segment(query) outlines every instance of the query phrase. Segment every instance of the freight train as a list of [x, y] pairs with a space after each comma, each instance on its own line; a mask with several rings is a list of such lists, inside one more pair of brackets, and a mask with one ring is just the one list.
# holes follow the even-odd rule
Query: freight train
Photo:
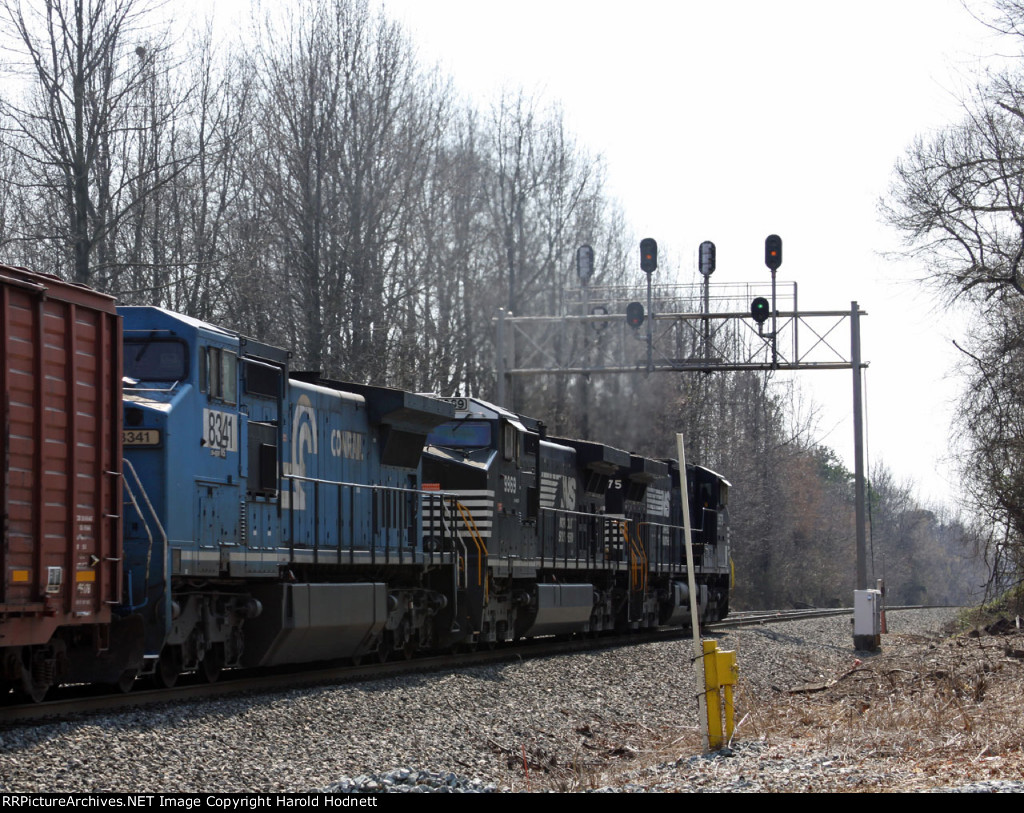
[[108, 295], [18, 268], [0, 266], [0, 316], [4, 363], [0, 366], [4, 511], [0, 590], [0, 689], [39, 701], [56, 683], [107, 683], [127, 691], [140, 675], [167, 687], [188, 672], [212, 681], [226, 668], [414, 654], [465, 645], [491, 645], [533, 636], [591, 633], [685, 623], [689, 607], [682, 512], [691, 512], [698, 604], [705, 619], [724, 618], [729, 598], [728, 482], [708, 469], [641, 457], [600, 443], [548, 436], [542, 423], [474, 398], [444, 399], [381, 387], [340, 382], [291, 369], [288, 352], [158, 307], [118, 307]]

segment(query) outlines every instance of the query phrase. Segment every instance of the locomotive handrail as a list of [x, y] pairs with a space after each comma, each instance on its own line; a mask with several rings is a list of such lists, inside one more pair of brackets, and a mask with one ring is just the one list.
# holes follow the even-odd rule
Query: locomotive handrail
[[[568, 518], [587, 523], [600, 523], [606, 532], [610, 529], [614, 531], [621, 522], [623, 517], [610, 514], [596, 513], [557, 508], [549, 506], [541, 506], [540, 511], [556, 518]], [[577, 545], [577, 553], [571, 558], [578, 565], [581, 559], [589, 566], [607, 566], [607, 560], [600, 562], [596, 557], [595, 551], [588, 546], [584, 546], [584, 556], [580, 555], [578, 542]], [[570, 557], [567, 550], [563, 559], [567, 563]], [[552, 562], [558, 559], [556, 550], [552, 555]], [[546, 558], [542, 547], [541, 561]], [[543, 547], [544, 541], [542, 537], [541, 542]], [[546, 527], [542, 522], [541, 528]]]
[[[442, 492], [436, 492], [419, 489], [412, 489], [400, 486], [392, 486], [377, 484], [370, 484], [322, 478], [298, 474], [286, 473], [280, 476], [284, 480], [336, 487], [344, 487], [372, 493], [390, 492], [400, 494], [415, 495], [421, 497], [421, 506], [423, 498], [429, 498]], [[318, 498], [318, 492], [314, 491], [314, 500]]]
[[[453, 619], [459, 617], [459, 609], [458, 600], [459, 594], [458, 587], [468, 588], [468, 573], [465, 567], [460, 567], [460, 561], [468, 561], [468, 547], [464, 541], [452, 516], [451, 521], [453, 537], [461, 550], [461, 558], [457, 551], [453, 565], [453, 578], [456, 588], [453, 592]], [[438, 499], [440, 510], [440, 516], [442, 531], [442, 544], [444, 537], [444, 531], [448, 529], [448, 525], [450, 508], [444, 495], [440, 492], [426, 492], [431, 506]], [[449, 499], [453, 499], [452, 495], [448, 495]]]
[[[683, 543], [676, 535], [681, 536], [685, 533], [685, 526], [646, 521], [638, 524], [638, 528], [663, 529], [669, 531], [668, 545], [669, 551], [668, 558], [670, 563], [680, 561], [680, 557], [674, 555], [677, 545], [681, 547]], [[663, 538], [655, 553], [657, 560], [654, 564], [656, 568], [664, 566], [664, 561], [661, 555], [664, 549], [665, 542]], [[692, 534], [702, 533], [704, 529], [703, 522], [699, 528], [691, 526]], [[693, 540], [694, 549], [702, 547], [704, 543]], [[704, 508], [703, 513], [711, 509]]]
[[551, 506], [541, 506], [540, 510], [545, 512], [556, 513], [586, 518], [606, 519], [615, 522], [620, 521], [621, 517], [609, 514], [576, 511], [576, 510], [556, 508]]
[[[433, 514], [435, 503], [439, 509], [439, 524], [442, 530], [442, 546], [447, 531], [451, 531], [453, 541], [461, 548], [462, 556], [468, 558], [468, 549], [459, 532], [457, 527], [449, 528], [449, 507], [440, 491], [425, 490], [421, 492], [426, 498], [426, 504], [430, 507], [431, 515], [431, 523], [433, 523]], [[459, 579], [458, 552], [456, 552], [455, 572], [456, 586], [468, 587], [468, 580], [463, 572], [464, 582], [460, 584]]]
[[[647, 559], [646, 552], [639, 540], [631, 537], [628, 530], [628, 521], [624, 520], [619, 523], [623, 535], [634, 554], [630, 562], [630, 569], [631, 583], [636, 591], [646, 590], [647, 582]], [[637, 576], [642, 573], [642, 577]]]
[[363, 489], [368, 491], [383, 490], [421, 495], [443, 494], [446, 492], [437, 492], [418, 489], [412, 489], [400, 486], [393, 486], [333, 480], [296, 474], [283, 474], [281, 479], [286, 479], [325, 485], [345, 486]]
[[[468, 559], [468, 549], [456, 526], [451, 529], [453, 542], [461, 549], [462, 555], [456, 550], [452, 568], [453, 586], [452, 598], [453, 604], [453, 619], [459, 618], [459, 607], [458, 602], [459, 588], [468, 588], [468, 576], [459, 565], [460, 559]], [[421, 507], [429, 507], [431, 515], [431, 523], [433, 523], [433, 513], [435, 505], [439, 508], [439, 523], [442, 533], [442, 546], [448, 530], [449, 510], [443, 493], [430, 489], [423, 489], [418, 491], [425, 503], [421, 502]], [[462, 574], [462, 581], [460, 581], [460, 570]]]
[[[123, 459], [122, 463], [126, 472], [130, 472], [131, 477], [135, 482], [150, 514], [160, 534], [162, 545], [163, 560], [166, 567], [168, 540], [166, 533], [142, 483], [132, 463], [128, 459]], [[137, 501], [128, 477], [123, 477], [123, 486], [136, 512], [141, 520], [149, 541], [147, 551], [145, 571], [145, 585], [149, 584], [153, 545], [153, 535], [149, 524]], [[148, 597], [140, 604], [136, 605], [132, 603], [133, 599], [129, 572], [129, 581], [128, 590], [129, 605], [128, 609], [132, 611], [142, 608], [148, 604]]]
[[[662, 523], [647, 521], [639, 523], [642, 526], [658, 527], [667, 528], [671, 530], [684, 530], [684, 526], [666, 523]], [[701, 513], [701, 525], [697, 526], [691, 525], [691, 531], [695, 533], [702, 533], [704, 530], [704, 515], [710, 513], [715, 513], [713, 509], [702, 506]]]
[[459, 501], [455, 499], [455, 505], [462, 517], [463, 521], [470, 533], [470, 535], [477, 547], [478, 556], [477, 563], [477, 586], [483, 584], [482, 570], [483, 562], [487, 556], [487, 550], [472, 515], [466, 507]]

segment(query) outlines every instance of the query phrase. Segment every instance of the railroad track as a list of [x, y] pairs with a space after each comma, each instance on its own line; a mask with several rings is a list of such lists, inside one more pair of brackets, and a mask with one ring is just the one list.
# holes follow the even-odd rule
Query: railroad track
[[[62, 686], [52, 692], [52, 698], [40, 703], [0, 705], [0, 727], [32, 722], [69, 719], [103, 712], [207, 699], [236, 694], [253, 694], [380, 679], [418, 672], [443, 671], [480, 665], [626, 646], [691, 636], [689, 629], [662, 628], [658, 630], [606, 637], [562, 639], [542, 638], [506, 647], [363, 665], [327, 665], [310, 668], [293, 667], [268, 673], [251, 670], [227, 671], [217, 683], [202, 683], [197, 676], [189, 676], [173, 689], [148, 688], [141, 679], [130, 693], [102, 693], [95, 687]], [[840, 615], [852, 615], [852, 608], [834, 609], [732, 612], [727, 620], [702, 626], [702, 630], [711, 633], [741, 627]], [[890, 610], [923, 608], [923, 606], [886, 608]]]
[[[768, 611], [748, 611], [732, 612], [725, 621], [705, 625], [704, 629], [711, 630], [724, 629], [770, 623], [828, 617], [839, 615], [853, 615], [853, 607], [844, 608], [816, 609], [812, 608], [804, 609]], [[902, 606], [889, 606], [884, 608], [888, 612], [904, 610], [936, 609], [926, 605], [904, 605]]]
[[295, 667], [270, 671], [242, 670], [226, 670], [217, 683], [203, 683], [196, 675], [184, 676], [178, 686], [170, 689], [147, 688], [143, 679], [129, 693], [104, 693], [92, 686], [63, 686], [51, 691], [51, 697], [43, 702], [0, 705], [0, 726], [43, 720], [65, 719], [108, 711], [213, 698], [232, 694], [259, 693], [380, 679], [418, 672], [442, 671], [492, 663], [544, 657], [566, 653], [590, 651], [678, 637], [683, 631], [679, 628], [663, 628], [653, 631], [605, 637], [571, 639], [541, 638], [510, 646], [362, 665], [323, 665], [312, 668]]
[[853, 608], [835, 608], [831, 609], [812, 609], [765, 611], [747, 611], [730, 613], [729, 617], [724, 621], [704, 626], [707, 629], [723, 629], [769, 623], [827, 617], [838, 615], [849, 615], [853, 614]]

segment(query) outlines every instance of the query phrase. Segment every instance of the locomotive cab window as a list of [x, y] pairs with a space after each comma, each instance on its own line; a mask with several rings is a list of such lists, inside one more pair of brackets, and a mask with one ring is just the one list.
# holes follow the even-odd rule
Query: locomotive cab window
[[587, 473], [587, 481], [585, 487], [585, 491], [594, 494], [602, 495], [608, 490], [609, 484], [609, 476], [592, 470]]
[[243, 365], [244, 394], [270, 398], [280, 398], [283, 388], [282, 384], [283, 374], [281, 368], [268, 365], [251, 360], [244, 360]]
[[491, 424], [486, 421], [467, 421], [463, 420], [443, 424], [430, 432], [426, 441], [428, 445], [451, 448], [487, 448], [491, 446]]
[[514, 461], [518, 462], [520, 454], [520, 442], [519, 433], [514, 425], [510, 423], [504, 423], [502, 427], [503, 431], [502, 433], [503, 441], [502, 446], [504, 459], [507, 461]]
[[186, 344], [180, 340], [155, 338], [139, 339], [132, 338], [124, 340], [124, 376], [140, 381], [163, 382], [172, 382], [184, 380], [188, 373], [188, 357]]
[[200, 354], [200, 390], [209, 394], [210, 398], [232, 404], [237, 403], [237, 355], [231, 351], [215, 347], [203, 347]]

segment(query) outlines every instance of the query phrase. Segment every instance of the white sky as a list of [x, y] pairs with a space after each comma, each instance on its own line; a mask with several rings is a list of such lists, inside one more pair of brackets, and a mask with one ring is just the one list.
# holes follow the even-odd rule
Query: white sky
[[[893, 165], [916, 136], [960, 118], [959, 99], [1004, 43], [973, 19], [958, 0], [863, 0], [857, 3], [740, 0], [736, 2], [521, 0], [510, 4], [467, 0], [383, 0], [384, 9], [404, 23], [425, 62], [439, 61], [461, 91], [486, 106], [505, 88], [523, 88], [560, 104], [581, 145], [606, 157], [611, 188], [640, 237], [652, 235], [687, 280], [695, 265], [697, 245], [707, 238], [717, 243], [716, 282], [768, 279], [763, 263], [763, 238], [774, 231], [784, 238], [784, 263], [778, 278], [798, 282], [801, 309], [848, 309], [855, 299], [868, 315], [862, 322], [864, 359], [871, 364], [867, 377], [868, 436], [870, 461], [883, 460], [902, 479], [915, 480], [924, 499], [955, 501], [958, 488], [945, 456], [949, 441], [949, 410], [959, 385], [948, 376], [956, 354], [949, 341], [963, 328], [913, 283], [925, 270], [913, 262], [884, 259], [881, 252], [898, 248], [898, 236], [880, 222], [877, 204], [890, 182]], [[800, 385], [823, 407], [822, 438], [852, 465], [852, 377], [850, 372], [800, 373]]]
[[[736, 0], [732, 3], [673, 0], [514, 0], [373, 0], [405, 25], [425, 64], [439, 63], [459, 90], [484, 110], [504, 89], [523, 89], [562, 106], [567, 124], [585, 149], [606, 157], [611, 194], [618, 198], [639, 237], [656, 237], [662, 256], [689, 282], [700, 241], [717, 243], [716, 283], [768, 280], [763, 263], [763, 238], [774, 231], [784, 238], [784, 263], [778, 279], [798, 282], [801, 309], [846, 310], [855, 299], [868, 315], [862, 322], [864, 360], [871, 362], [867, 378], [869, 462], [884, 461], [902, 479], [914, 480], [923, 499], [954, 502], [959, 490], [947, 460], [949, 413], [959, 385], [949, 376], [957, 355], [950, 342], [963, 328], [914, 283], [925, 270], [911, 261], [883, 259], [882, 253], [899, 247], [898, 236], [880, 222], [877, 205], [890, 183], [892, 167], [915, 137], [960, 118], [959, 99], [1000, 50], [1013, 50], [975, 20], [958, 0], [867, 0], [845, 4], [793, 0]], [[821, 441], [834, 448], [852, 469], [851, 374], [847, 372], [800, 373], [800, 386], [823, 408]], [[246, 17], [245, 0], [236, 0], [239, 15]]]

